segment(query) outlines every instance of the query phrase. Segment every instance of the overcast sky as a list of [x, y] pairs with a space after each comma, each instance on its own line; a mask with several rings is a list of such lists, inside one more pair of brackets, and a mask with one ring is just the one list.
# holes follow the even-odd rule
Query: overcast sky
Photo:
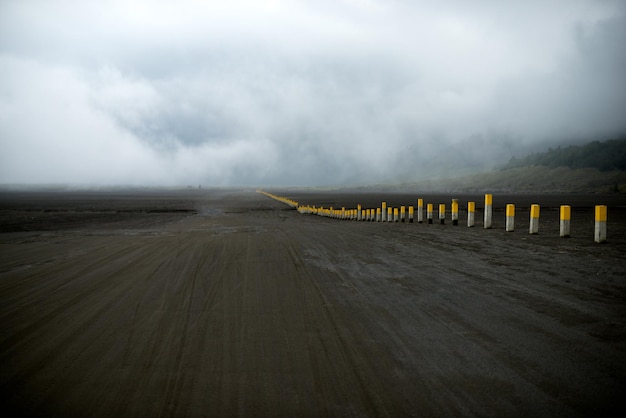
[[546, 149], [553, 144], [608, 139], [626, 132], [626, 1], [529, 0], [511, 1], [321, 0], [125, 1], [0, 0], [0, 183], [78, 183], [156, 185], [309, 185], [371, 183], [414, 180], [458, 169], [482, 169], [529, 151]]

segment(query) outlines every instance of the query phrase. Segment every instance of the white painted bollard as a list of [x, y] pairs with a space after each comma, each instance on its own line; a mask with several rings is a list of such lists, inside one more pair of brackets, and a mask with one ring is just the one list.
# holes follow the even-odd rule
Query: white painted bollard
[[392, 207], [388, 207], [387, 210], [387, 220], [388, 222], [392, 222], [393, 220], [393, 209]]
[[529, 234], [538, 234], [539, 222], [540, 206], [537, 204], [532, 204], [531, 207], [530, 211], [530, 215]]
[[492, 227], [492, 194], [485, 194], [485, 198], [484, 219], [484, 229], [488, 229]]
[[569, 237], [570, 235], [571, 207], [568, 205], [560, 205], [560, 237]]
[[399, 218], [399, 213], [398, 208], [394, 208], [394, 222], [398, 222]]
[[419, 198], [417, 202], [417, 222], [419, 223], [423, 223], [423, 199]]
[[594, 239], [596, 243], [601, 243], [606, 241], [607, 206], [603, 205], [595, 205], [595, 228]]
[[413, 206], [409, 206], [408, 209], [408, 213], [409, 223], [413, 223], [414, 221], [414, 208]]
[[445, 204], [439, 204], [439, 210], [438, 214], [439, 220], [441, 225], [445, 224]]
[[400, 209], [400, 220], [403, 224], [405, 221], [405, 206], [401, 206]]
[[381, 209], [381, 211], [382, 221], [385, 222], [387, 221], [387, 206], [386, 202], [382, 202]]
[[428, 224], [432, 224], [433, 222], [433, 204], [429, 204], [431, 203], [427, 204], [427, 222]]
[[514, 226], [515, 208], [514, 204], [507, 204], [506, 207], [506, 231], [509, 232], [513, 232], [514, 230]]
[[451, 210], [451, 215], [452, 225], [458, 225], [458, 220], [459, 210], [458, 199], [452, 199]]
[[468, 211], [467, 226], [470, 227], [474, 227], [475, 223], [475, 202], [468, 202]]

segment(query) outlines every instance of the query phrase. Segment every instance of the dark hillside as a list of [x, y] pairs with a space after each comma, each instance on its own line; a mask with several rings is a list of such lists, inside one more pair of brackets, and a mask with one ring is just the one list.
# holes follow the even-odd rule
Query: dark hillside
[[535, 153], [523, 158], [513, 158], [501, 168], [504, 170], [523, 167], [540, 166], [544, 166], [553, 168], [560, 167], [566, 167], [574, 169], [583, 168], [594, 168], [600, 171], [610, 171], [615, 170], [626, 171], [626, 138], [603, 141], [596, 141], [580, 146], [571, 145], [566, 147], [559, 147], [555, 149], [550, 148], [547, 152], [541, 153]]

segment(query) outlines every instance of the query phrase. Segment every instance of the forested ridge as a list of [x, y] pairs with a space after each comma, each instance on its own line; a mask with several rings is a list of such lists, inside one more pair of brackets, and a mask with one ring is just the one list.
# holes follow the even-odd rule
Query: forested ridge
[[547, 151], [542, 153], [534, 153], [522, 158], [513, 158], [501, 168], [504, 170], [515, 168], [535, 166], [545, 166], [554, 168], [559, 167], [567, 167], [575, 169], [580, 168], [595, 168], [601, 171], [606, 171], [617, 170], [626, 171], [626, 138], [621, 138], [604, 141], [594, 141], [584, 145], [572, 145], [564, 147], [551, 148]]

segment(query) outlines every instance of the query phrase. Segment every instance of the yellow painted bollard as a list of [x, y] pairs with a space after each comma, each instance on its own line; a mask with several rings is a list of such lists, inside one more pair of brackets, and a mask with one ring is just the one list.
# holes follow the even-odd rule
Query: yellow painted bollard
[[468, 211], [467, 226], [470, 227], [474, 227], [475, 223], [475, 202], [468, 202]]
[[492, 227], [492, 194], [485, 194], [485, 198], [484, 219], [484, 229], [488, 229]]
[[386, 202], [382, 202], [381, 208], [381, 212], [382, 220], [383, 222], [387, 221], [387, 206]]
[[445, 224], [445, 204], [439, 204], [439, 211], [438, 215], [439, 215], [440, 224]]
[[568, 205], [560, 205], [560, 237], [569, 237], [570, 235], [571, 207]]
[[401, 206], [400, 209], [400, 221], [404, 223], [405, 221], [405, 206]]
[[452, 224], [456, 226], [457, 224], [458, 226], [458, 214], [459, 212], [458, 199], [452, 199], [451, 210], [451, 216]]
[[381, 208], [376, 208], [376, 221], [379, 222], [381, 221]]
[[409, 223], [413, 223], [414, 219], [414, 208], [413, 206], [409, 206], [408, 209], [408, 213]]
[[433, 222], [433, 204], [429, 204], [431, 203], [427, 204], [427, 222], [428, 224], [432, 224]]
[[514, 226], [515, 208], [514, 204], [507, 204], [506, 207], [506, 231], [509, 232], [513, 232], [514, 230]]
[[530, 215], [529, 234], [538, 234], [539, 222], [540, 206], [537, 204], [532, 204], [531, 207], [530, 211]]
[[360, 204], [358, 204], [357, 207], [357, 220], [360, 221], [362, 220], [362, 209]]
[[392, 207], [388, 207], [387, 210], [387, 220], [388, 222], [392, 222], [393, 218], [393, 209]]
[[595, 228], [594, 239], [596, 243], [601, 243], [606, 241], [606, 233], [607, 211], [607, 206], [603, 205], [595, 205]]
[[394, 216], [394, 222], [398, 222], [398, 217], [399, 213], [398, 208], [394, 208], [394, 212], [393, 210]]
[[422, 223], [423, 221], [423, 199], [419, 198], [417, 201], [417, 221], [418, 223]]

